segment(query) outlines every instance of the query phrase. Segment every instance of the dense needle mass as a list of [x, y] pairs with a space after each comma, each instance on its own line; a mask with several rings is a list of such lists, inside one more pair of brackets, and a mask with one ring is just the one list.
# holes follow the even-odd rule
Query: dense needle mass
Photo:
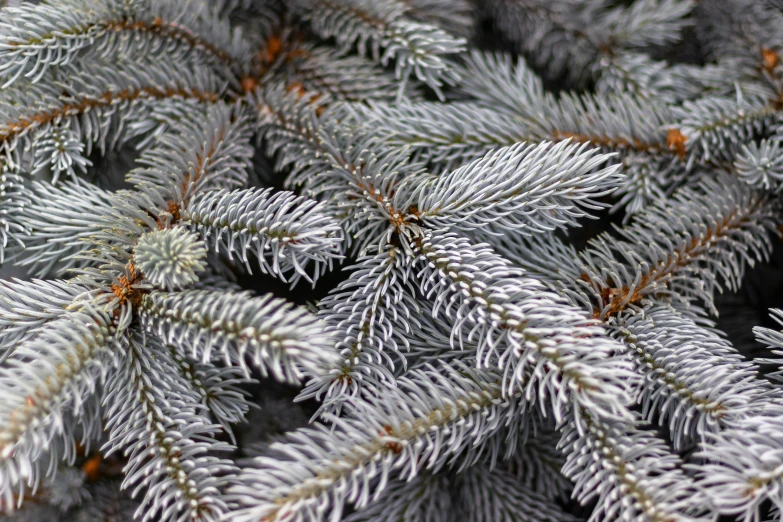
[[[754, 360], [716, 328], [717, 294], [738, 291], [750, 268], [769, 259], [783, 229], [779, 195], [783, 182], [783, 2], [777, 0], [274, 0], [0, 0], [0, 268], [19, 277], [0, 280], [0, 514], [10, 521], [313, 522], [504, 522], [781, 520], [783, 509], [783, 331], [762, 324], [753, 330], [765, 355]], [[592, 238], [578, 228], [595, 218], [616, 225]]]

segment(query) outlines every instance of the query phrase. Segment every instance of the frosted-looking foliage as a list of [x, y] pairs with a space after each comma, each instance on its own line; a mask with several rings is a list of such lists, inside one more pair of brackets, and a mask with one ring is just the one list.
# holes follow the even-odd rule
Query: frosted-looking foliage
[[[775, 0], [0, 0], [0, 516], [13, 522], [127, 520], [147, 522], [703, 522], [780, 520], [783, 509], [783, 332], [774, 272], [783, 228], [783, 2]], [[773, 317], [724, 333], [726, 315], [751, 318], [759, 305]], [[728, 310], [725, 296], [745, 285], [753, 298], [736, 297], [741, 314]]]

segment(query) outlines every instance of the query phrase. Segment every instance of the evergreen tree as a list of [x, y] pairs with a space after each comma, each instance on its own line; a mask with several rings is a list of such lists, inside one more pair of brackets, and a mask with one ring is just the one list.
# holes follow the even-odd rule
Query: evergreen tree
[[131, 520], [175, 522], [476, 521], [783, 521], [783, 314], [779, 300], [764, 324], [742, 323], [759, 341], [733, 343], [716, 322], [724, 291], [736, 293], [772, 255], [783, 228], [783, 2], [776, 0], [48, 0], [2, 2], [0, 29], [0, 264], [0, 516], [13, 521]]

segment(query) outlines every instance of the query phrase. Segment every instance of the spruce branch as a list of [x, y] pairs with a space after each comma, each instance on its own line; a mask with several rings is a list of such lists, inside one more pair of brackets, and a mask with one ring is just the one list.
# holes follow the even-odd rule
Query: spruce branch
[[556, 420], [560, 420], [571, 405], [581, 406], [606, 418], [624, 419], [629, 417], [627, 406], [631, 401], [630, 388], [635, 378], [625, 359], [616, 356], [623, 350], [603, 335], [600, 328], [537, 281], [527, 278], [484, 245], [474, 245], [451, 234], [431, 234], [419, 239], [416, 249], [424, 264], [419, 279], [423, 293], [434, 298], [433, 316], [453, 317], [453, 345], [476, 339], [479, 367], [497, 367], [504, 372], [504, 391], [512, 393], [521, 386], [528, 399], [535, 396], [541, 402], [549, 400]]
[[700, 66], [689, 64], [669, 64], [665, 61], [652, 59], [648, 54], [636, 52], [625, 52], [609, 56], [600, 62], [600, 76], [596, 83], [596, 92], [606, 96], [616, 93], [628, 93], [651, 100], [676, 105], [688, 101], [694, 101], [707, 96], [735, 96], [738, 84], [743, 92], [755, 92], [764, 90], [754, 83], [748, 69], [737, 59], [723, 58], [717, 63], [710, 63]]
[[766, 258], [770, 249], [769, 234], [774, 228], [778, 211], [776, 205], [763, 194], [751, 190], [734, 179], [721, 176], [716, 179], [703, 179], [696, 188], [683, 188], [674, 195], [669, 203], [660, 203], [652, 207], [629, 226], [618, 231], [619, 239], [604, 235], [592, 241], [590, 247], [583, 255], [584, 264], [582, 273], [571, 274], [571, 281], [586, 281], [587, 285], [578, 285], [587, 292], [594, 317], [609, 318], [629, 309], [639, 308], [644, 299], [669, 296], [690, 301], [700, 301], [712, 310], [714, 293], [724, 287], [735, 291], [746, 268]]
[[[116, 451], [123, 451], [129, 460], [124, 470], [126, 475], [121, 487], [133, 489], [132, 496], [136, 496], [141, 490], [147, 490], [135, 516], [146, 522], [159, 515], [166, 520], [218, 520], [229, 508], [220, 495], [220, 488], [228, 482], [226, 475], [236, 470], [231, 461], [215, 457], [210, 453], [231, 451], [232, 447], [213, 438], [217, 430], [202, 414], [198, 397], [178, 373], [176, 364], [162, 346], [149, 345], [142, 332], [133, 332], [128, 346], [119, 357], [120, 365], [108, 380], [104, 404], [106, 408], [106, 429], [109, 433], [109, 440], [103, 448], [109, 455]], [[152, 357], [148, 352], [150, 348], [156, 348]]]
[[331, 121], [329, 117], [341, 113], [338, 107], [331, 114], [311, 96], [285, 92], [281, 85], [273, 85], [268, 89], [256, 91], [253, 103], [259, 108], [270, 153], [276, 153], [278, 168], [291, 167], [291, 173], [287, 180], [288, 188], [301, 187], [308, 196], [324, 201], [325, 207], [339, 222], [351, 247], [362, 257], [373, 247], [381, 251], [393, 233], [415, 218], [407, 209], [396, 207], [394, 195], [402, 180], [415, 177], [423, 173], [422, 165], [411, 162], [406, 150], [384, 145], [382, 133], [351, 128], [352, 132], [339, 122]]
[[[356, 109], [362, 117], [379, 119], [389, 126], [391, 138], [415, 147], [435, 146], [440, 149], [439, 154], [445, 155], [449, 144], [455, 151], [467, 144], [478, 146], [483, 143], [485, 152], [500, 145], [508, 146], [518, 141], [565, 140], [589, 144], [626, 155], [632, 153], [646, 154], [649, 159], [679, 160], [684, 154], [663, 128], [674, 121], [672, 108], [659, 102], [642, 102], [636, 97], [625, 94], [604, 97], [566, 93], [557, 98], [544, 91], [540, 81], [522, 61], [514, 65], [508, 56], [473, 53], [467, 63], [465, 75], [475, 77], [462, 86], [464, 93], [475, 99], [448, 106], [445, 112], [435, 112], [426, 104], [402, 104], [390, 110], [383, 104], [376, 104], [368, 110], [360, 106]], [[454, 114], [462, 108], [463, 117], [474, 113], [490, 120], [472, 129], [464, 129]], [[431, 137], [420, 129], [445, 125]], [[498, 90], [497, 85], [509, 85], [513, 88], [511, 95]], [[486, 74], [485, 80], [474, 78]], [[498, 143], [499, 139], [512, 140]]]
[[[536, 270], [573, 300], [603, 320], [628, 346], [637, 363], [638, 372], [645, 377], [640, 399], [645, 417], [669, 423], [675, 448], [743, 423], [744, 419], [769, 406], [770, 387], [756, 378], [755, 367], [747, 362], [700, 317], [698, 309], [691, 310], [696, 299], [712, 307], [712, 296], [723, 280], [729, 286], [738, 284], [745, 265], [764, 259], [768, 252], [767, 237], [776, 214], [775, 205], [735, 180], [704, 181], [698, 189], [683, 189], [667, 204], [662, 203], [640, 215], [634, 224], [619, 231], [620, 241], [608, 235], [598, 238], [580, 255], [549, 237], [549, 244], [533, 240], [535, 255], [516, 253], [516, 257], [524, 266]], [[693, 271], [700, 273], [700, 286], [694, 289], [687, 284]], [[543, 269], [553, 259], [558, 260], [559, 269], [547, 272]], [[626, 280], [622, 289], [605, 285], [610, 280]], [[595, 308], [594, 301], [601, 301], [603, 308]], [[687, 220], [672, 219], [687, 214]]]
[[270, 296], [252, 297], [247, 293], [232, 293], [218, 294], [206, 291], [188, 290], [180, 292], [151, 292], [142, 296], [139, 310], [142, 320], [148, 329], [155, 331], [166, 343], [181, 346], [195, 358], [207, 362], [211, 359], [213, 350], [220, 351], [227, 365], [239, 367], [249, 374], [246, 359], [247, 355], [264, 376], [270, 374], [277, 379], [297, 383], [305, 376], [327, 370], [335, 359], [329, 336], [324, 334], [319, 322], [302, 309], [295, 308], [284, 301]]
[[636, 520], [664, 521], [679, 520], [710, 520], [705, 516], [710, 507], [709, 500], [682, 470], [682, 463], [678, 456], [669, 452], [665, 444], [651, 433], [632, 426], [604, 421], [583, 410], [578, 414], [582, 429], [571, 423], [564, 428], [560, 445], [568, 457], [562, 472], [575, 482], [574, 496], [583, 504], [597, 498], [598, 504], [589, 521], [608, 519], [627, 521]]
[[762, 520], [763, 503], [770, 500], [774, 506], [781, 506], [782, 501], [780, 484], [783, 477], [780, 471], [783, 465], [781, 458], [780, 421], [778, 416], [753, 416], [744, 420], [741, 427], [734, 428], [710, 435], [707, 441], [701, 446], [697, 456], [710, 459], [697, 470], [698, 485], [706, 492], [718, 513], [741, 517], [745, 520], [755, 521]]
[[189, 0], [186, 6], [164, 0], [140, 2], [120, 2], [113, 0], [98, 0], [80, 1], [66, 0], [55, 5], [10, 7], [0, 33], [0, 75], [7, 78], [2, 88], [6, 88], [23, 76], [32, 79], [33, 83], [40, 81], [51, 67], [67, 66], [86, 54], [106, 59], [125, 54], [147, 55], [164, 46], [179, 59], [188, 58], [191, 52], [196, 51], [204, 58], [229, 66], [246, 61], [250, 46], [232, 31], [226, 20], [212, 16], [206, 3]]
[[[209, 242], [211, 235], [216, 251], [223, 251], [231, 255], [235, 252], [250, 272], [248, 252], [256, 254], [262, 273], [270, 273], [286, 281], [284, 272], [295, 271], [294, 282], [302, 276], [312, 283], [339, 255], [339, 247], [342, 237], [341, 231], [335, 222], [323, 212], [324, 205], [286, 192], [272, 193], [271, 189], [259, 191], [249, 189], [229, 192], [225, 190], [206, 194], [202, 197], [194, 199], [183, 211], [184, 222]], [[305, 269], [311, 262], [316, 265], [312, 278]]]
[[732, 97], [705, 97], [692, 102], [686, 101], [681, 107], [674, 109], [677, 122], [669, 130], [670, 136], [676, 132], [681, 135], [685, 147], [689, 165], [697, 161], [718, 163], [732, 158], [737, 154], [739, 146], [750, 140], [753, 136], [763, 134], [777, 113], [777, 108], [769, 102], [769, 93], [765, 96], [752, 93], [748, 95], [738, 92]]
[[334, 37], [340, 49], [348, 49], [356, 45], [361, 54], [369, 54], [385, 66], [393, 58], [397, 77], [401, 82], [401, 89], [405, 86], [408, 76], [415, 74], [416, 78], [431, 87], [442, 99], [441, 86], [455, 82], [457, 78], [447, 56], [464, 50], [465, 40], [455, 37], [434, 26], [407, 19], [405, 15], [406, 3], [393, 0], [374, 2], [363, 0], [298, 0], [298, 8], [316, 33], [323, 38]]
[[703, 440], [711, 434], [730, 427], [742, 425], [744, 418], [753, 413], [754, 405], [764, 402], [771, 389], [756, 377], [756, 368], [746, 360], [721, 336], [699, 324], [686, 314], [661, 306], [653, 306], [641, 314], [631, 318], [620, 327], [620, 336], [628, 345], [637, 363], [639, 373], [645, 375], [644, 386], [640, 398], [643, 416], [650, 420], [657, 418], [660, 423], [668, 422], [674, 447], [678, 449], [695, 440]]
[[[124, 333], [130, 321], [130, 310], [126, 307], [118, 307], [111, 313], [88, 309], [71, 312], [51, 322], [35, 336], [22, 343], [0, 368], [0, 387], [5, 398], [0, 408], [0, 490], [6, 506], [13, 506], [12, 495], [16, 489], [21, 503], [26, 485], [35, 488], [40, 479], [40, 460], [47, 455], [51, 463], [59, 459], [60, 445], [54, 439], [61, 435], [66, 448], [74, 444], [73, 428], [63, 417], [67, 410], [77, 418], [84, 415], [78, 422], [87, 427], [93, 422], [85, 405], [87, 399], [105, 379], [106, 373], [112, 365], [113, 352], [124, 342]], [[50, 464], [49, 474], [54, 470]]]
[[414, 297], [412, 265], [403, 252], [396, 247], [388, 247], [383, 253], [358, 259], [350, 277], [319, 303], [320, 312], [337, 342], [336, 347], [342, 359], [342, 365], [311, 380], [300, 394], [298, 400], [315, 398], [323, 402], [319, 411], [339, 412], [343, 402], [349, 398], [359, 396], [364, 387], [376, 388], [394, 383], [393, 371], [406, 366], [404, 351], [410, 350], [410, 337], [420, 324], [417, 314], [421, 307]]
[[431, 173], [436, 174], [453, 170], [484, 156], [493, 149], [531, 140], [537, 134], [523, 123], [514, 118], [493, 109], [488, 109], [471, 102], [455, 102], [446, 105], [432, 102], [398, 103], [393, 104], [377, 102], [369, 104], [352, 104], [345, 109], [357, 124], [367, 128], [378, 127], [388, 145], [410, 148], [412, 159], [427, 164]]
[[134, 198], [124, 198], [129, 195], [121, 193], [112, 194], [93, 185], [79, 185], [65, 182], [59, 187], [34, 181], [25, 195], [29, 202], [26, 206], [26, 212], [18, 218], [19, 224], [30, 236], [25, 242], [25, 248], [16, 254], [20, 264], [31, 266], [37, 275], [44, 276], [49, 274], [64, 275], [70, 268], [81, 267], [92, 261], [84, 252], [87, 245], [96, 246], [102, 242], [116, 245], [131, 246], [146, 230], [158, 228], [154, 220], [140, 205], [134, 205]]
[[[393, 74], [364, 56], [346, 55], [332, 48], [300, 40], [294, 36], [279, 39], [281, 51], [276, 55], [272, 54], [266, 59], [274, 61], [269, 67], [268, 77], [279, 78], [292, 90], [301, 90], [317, 93], [320, 100], [324, 102], [343, 100], [354, 102], [374, 100], [391, 100], [398, 96], [400, 87]], [[416, 85], [411, 85], [403, 91], [407, 98], [417, 99], [420, 95]]]
[[519, 50], [528, 55], [553, 78], [566, 73], [573, 82], [584, 83], [592, 66], [603, 57], [620, 51], [659, 46], [678, 39], [683, 28], [688, 25], [687, 17], [694, 4], [688, 0], [647, 0], [625, 5], [616, 5], [606, 1], [590, 2], [571, 1], [559, 3], [553, 3], [540, 0], [491, 0], [488, 11], [496, 25], [505, 36], [518, 44]]
[[523, 59], [514, 60], [510, 54], [498, 52], [494, 53], [472, 50], [465, 56], [461, 75], [463, 80], [457, 87], [461, 92], [476, 100], [484, 107], [495, 108], [500, 112], [514, 115], [526, 121], [535, 121], [534, 112], [537, 106], [542, 106], [550, 102], [541, 79], [527, 64]]
[[[723, 1], [709, 4], [698, 4], [697, 9], [698, 23], [697, 27], [700, 43], [705, 46], [705, 51], [708, 57], [713, 58], [731, 57], [741, 60], [752, 67], [758, 65], [760, 60], [768, 62], [764, 69], [774, 70], [777, 63], [770, 57], [780, 45], [779, 23], [783, 17], [779, 11], [767, 5], [763, 2], [755, 3], [731, 1]], [[764, 72], [757, 70], [757, 75]]]
[[211, 417], [220, 424], [223, 430], [232, 439], [232, 444], [236, 445], [236, 439], [231, 425], [247, 421], [247, 414], [252, 404], [248, 399], [248, 392], [239, 386], [245, 382], [242, 370], [238, 368], [217, 366], [210, 363], [206, 364], [191, 358], [186, 354], [181, 353], [176, 347], [168, 345], [171, 358], [176, 364], [178, 372], [188, 383], [189, 387], [196, 393], [202, 405], [206, 407]]
[[37, 280], [25, 281], [14, 279], [0, 281], [0, 362], [15, 351], [15, 347], [36, 334], [38, 328], [65, 315], [68, 311], [78, 309], [81, 305], [74, 300], [87, 291], [86, 287], [63, 280]]
[[0, 95], [0, 143], [6, 163], [12, 168], [24, 162], [21, 156], [29, 144], [40, 140], [45, 135], [62, 126], [74, 128], [85, 145], [84, 155], [89, 155], [96, 142], [102, 151], [122, 143], [129, 121], [120, 122], [120, 117], [146, 119], [156, 102], [179, 100], [192, 104], [218, 102], [223, 91], [223, 82], [210, 70], [201, 66], [186, 67], [163, 55], [156, 61], [144, 60], [137, 62], [123, 60], [110, 64], [98, 60], [77, 66], [64, 66], [61, 75], [68, 79], [60, 80], [59, 76], [38, 84], [21, 84], [2, 91]]
[[85, 148], [73, 131], [69, 129], [54, 129], [51, 133], [42, 135], [34, 144], [34, 160], [38, 165], [32, 175], [49, 168], [53, 175], [52, 183], [56, 184], [60, 176], [64, 173], [71, 179], [76, 178], [76, 170], [86, 172], [88, 166], [92, 165], [91, 161], [82, 155]]
[[[370, 500], [370, 480], [379, 476], [382, 486], [393, 468], [398, 469], [404, 480], [417, 474], [424, 468], [436, 470], [467, 448], [486, 438], [524, 410], [517, 398], [504, 398], [497, 374], [457, 366], [453, 368], [442, 367], [442, 374], [432, 369], [414, 372], [398, 380], [398, 387], [368, 398], [367, 407], [356, 401], [349, 417], [333, 418], [334, 428], [318, 424], [291, 434], [286, 442], [273, 445], [274, 457], [259, 457], [254, 460], [254, 466], [243, 469], [238, 478], [239, 483], [228, 492], [242, 507], [231, 515], [240, 522], [266, 517], [270, 520], [310, 519], [315, 520], [338, 519], [346, 501], [361, 507]], [[452, 443], [446, 445], [440, 443], [447, 434]]]
[[[149, 190], [152, 186], [163, 197], [171, 201], [172, 210], [176, 215], [196, 195], [206, 191], [229, 187], [240, 188], [246, 184], [253, 150], [250, 142], [252, 133], [247, 118], [242, 112], [222, 103], [206, 106], [205, 112], [197, 110], [188, 113], [157, 139], [152, 147], [144, 151], [138, 161], [142, 165], [127, 174], [126, 179], [142, 190]], [[206, 119], [209, 123], [208, 127], [199, 124]]]
[[596, 199], [612, 191], [617, 183], [617, 166], [602, 167], [609, 156], [596, 154], [596, 150], [565, 142], [554, 144], [543, 142], [537, 145], [520, 144], [495, 151], [474, 162], [419, 186], [409, 200], [397, 207], [416, 207], [419, 221], [424, 225], [436, 228], [448, 227], [453, 230], [473, 230], [491, 223], [505, 230], [523, 229], [529, 233], [577, 224], [575, 220], [587, 216], [589, 211], [602, 208]]

